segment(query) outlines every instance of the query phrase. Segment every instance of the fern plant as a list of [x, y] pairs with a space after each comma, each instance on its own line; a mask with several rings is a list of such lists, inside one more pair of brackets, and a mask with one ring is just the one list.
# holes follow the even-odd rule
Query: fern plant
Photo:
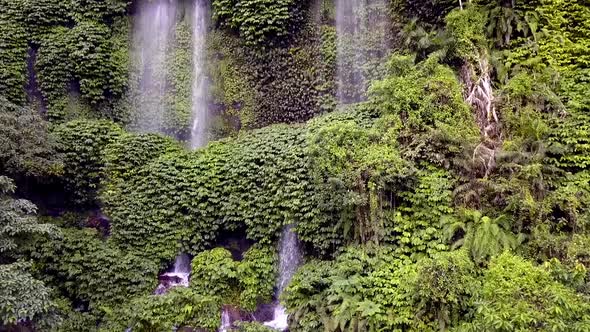
[[459, 219], [447, 225], [445, 231], [453, 249], [464, 247], [468, 250], [473, 260], [479, 264], [484, 264], [488, 259], [508, 250], [516, 249], [522, 241], [522, 237], [512, 233], [510, 229], [510, 220], [506, 215], [501, 215], [493, 219], [476, 210], [465, 210]]

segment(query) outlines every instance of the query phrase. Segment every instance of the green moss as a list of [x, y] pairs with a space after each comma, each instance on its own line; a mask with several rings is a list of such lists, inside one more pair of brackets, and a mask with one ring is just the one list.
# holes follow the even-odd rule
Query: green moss
[[252, 77], [248, 76], [246, 67], [248, 65], [240, 55], [238, 40], [229, 35], [224, 32], [218, 31], [213, 31], [209, 36], [208, 44], [212, 85], [211, 89], [212, 101], [215, 106], [223, 108], [222, 112], [222, 116], [239, 118], [240, 126], [247, 128], [251, 128], [254, 120], [256, 107], [255, 102], [256, 92], [252, 86]]
[[169, 110], [164, 120], [164, 131], [173, 134], [178, 137], [186, 137], [187, 135], [192, 118], [192, 79], [193, 81], [192, 58], [193, 46], [190, 26], [188, 22], [182, 21], [177, 24], [175, 34], [174, 42], [171, 48], [170, 58], [167, 61], [168, 83], [168, 90], [166, 94], [166, 103]]
[[[209, 36], [209, 55], [212, 60], [210, 67], [212, 78], [212, 95], [217, 113], [226, 120], [218, 122], [229, 129], [248, 129], [257, 128], [276, 123], [288, 123], [303, 122], [318, 114], [333, 110], [335, 106], [335, 89], [334, 78], [336, 67], [335, 29], [326, 22], [315, 20], [316, 14], [311, 9], [306, 12], [307, 16], [301, 31], [293, 35], [289, 42], [281, 47], [274, 47], [262, 49], [246, 46], [239, 39], [224, 32], [216, 31]], [[232, 130], [222, 129], [221, 131], [231, 132]]]

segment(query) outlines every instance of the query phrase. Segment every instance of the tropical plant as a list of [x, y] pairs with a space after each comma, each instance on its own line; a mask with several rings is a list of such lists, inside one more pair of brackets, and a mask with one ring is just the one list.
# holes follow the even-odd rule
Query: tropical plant
[[289, 328], [294, 331], [313, 331], [322, 330], [338, 332], [347, 331], [374, 331], [391, 330], [434, 331], [456, 326], [469, 311], [479, 288], [475, 265], [464, 250], [433, 255], [432, 259], [422, 259], [415, 263], [405, 263], [391, 256], [392, 248], [384, 247], [349, 247], [333, 262], [312, 262], [305, 265], [297, 272], [283, 297], [289, 312], [293, 318]]
[[51, 290], [41, 281], [34, 278], [31, 273], [31, 264], [16, 260], [22, 257], [22, 253], [30, 247], [38, 236], [49, 236], [55, 238], [59, 236], [59, 230], [52, 225], [38, 223], [36, 216], [36, 206], [29, 201], [11, 197], [15, 190], [15, 186], [11, 179], [0, 175], [0, 326], [14, 326], [24, 322], [39, 323], [45, 320], [54, 306], [51, 296]]
[[166, 331], [175, 329], [190, 328], [197, 329], [214, 330], [221, 324], [219, 313], [221, 309], [219, 298], [200, 294], [191, 288], [176, 287], [163, 295], [152, 295], [135, 298], [115, 310], [107, 310], [105, 323], [100, 327], [99, 331], [115, 332], [131, 328], [135, 331], [146, 332]]
[[212, 4], [215, 17], [221, 25], [229, 27], [238, 31], [245, 42], [251, 45], [256, 45], [263, 48], [269, 44], [280, 43], [281, 39], [287, 38], [289, 33], [299, 24], [302, 18], [299, 12], [301, 4], [292, 0], [214, 0]]
[[40, 273], [43, 281], [59, 290], [66, 298], [77, 299], [85, 304], [82, 309], [96, 313], [102, 308], [112, 308], [120, 305], [132, 297], [151, 294], [157, 285], [157, 277], [160, 267], [159, 262], [141, 257], [139, 252], [125, 252], [109, 241], [105, 241], [96, 229], [89, 229], [61, 228], [63, 236], [60, 240], [47, 241], [39, 241], [32, 250], [31, 255], [35, 260], [37, 269]]
[[554, 330], [567, 331], [583, 331], [590, 328], [589, 307], [587, 300], [582, 296], [571, 289], [554, 280], [549, 272], [517, 256], [508, 253], [504, 253], [491, 261], [488, 269], [485, 273], [481, 290], [481, 297], [476, 303], [476, 308], [473, 314], [473, 319], [459, 326], [458, 331], [483, 331], [529, 330], [550, 331]]
[[481, 264], [485, 263], [491, 258], [509, 250], [516, 249], [522, 239], [513, 234], [511, 230], [510, 220], [506, 215], [501, 215], [493, 219], [487, 216], [482, 215], [481, 211], [471, 210], [466, 210], [461, 212], [461, 217], [455, 222], [449, 222], [445, 230], [447, 237], [452, 243], [451, 247], [454, 249], [462, 247], [469, 253], [471, 257], [476, 263]]
[[37, 208], [32, 202], [22, 199], [16, 199], [11, 196], [15, 192], [16, 187], [10, 178], [0, 175], [0, 263], [5, 263], [10, 261], [11, 254], [14, 254], [16, 249], [23, 249], [22, 247], [26, 245], [30, 245], [35, 235], [54, 236], [59, 234], [57, 228], [52, 225], [38, 223], [36, 216]]
[[65, 188], [73, 201], [77, 204], [82, 205], [90, 205], [95, 204], [96, 194], [101, 181], [104, 175], [103, 172], [104, 164], [102, 156], [105, 147], [116, 140], [123, 134], [123, 130], [113, 122], [104, 120], [75, 120], [57, 126], [53, 131], [57, 138], [59, 145], [58, 152], [63, 154], [64, 169], [63, 178]]
[[0, 173], [17, 178], [28, 177], [40, 179], [47, 178], [53, 175], [59, 175], [63, 171], [60, 156], [57, 152], [57, 145], [55, 137], [48, 132], [49, 124], [37, 113], [33, 110], [20, 107], [1, 97], [0, 99]]
[[192, 261], [191, 284], [191, 288], [208, 295], [212, 296], [216, 296], [230, 302], [236, 302], [234, 299], [238, 296], [239, 290], [239, 282], [237, 269], [238, 263], [234, 261], [230, 252], [223, 248], [216, 248], [209, 251], [205, 251], [197, 255]]
[[52, 300], [51, 295], [51, 289], [45, 286], [43, 282], [36, 279], [29, 273], [30, 267], [22, 263], [14, 263], [10, 264], [0, 264], [0, 326], [8, 328], [11, 327], [15, 328], [19, 323], [31, 323], [29, 322], [41, 323], [46, 315], [50, 312], [55, 305]]
[[219, 297], [224, 305], [233, 305], [247, 311], [254, 312], [259, 304], [271, 302], [274, 291], [274, 287], [277, 273], [276, 254], [272, 248], [256, 245], [246, 251], [242, 261], [234, 261], [230, 252], [222, 248], [218, 248], [198, 254], [193, 260], [190, 287], [202, 294]]

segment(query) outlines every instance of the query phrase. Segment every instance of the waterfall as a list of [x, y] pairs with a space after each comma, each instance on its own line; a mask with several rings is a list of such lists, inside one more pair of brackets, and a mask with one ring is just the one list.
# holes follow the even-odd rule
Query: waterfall
[[222, 311], [221, 322], [221, 326], [219, 330], [217, 331], [222, 332], [226, 332], [230, 330], [231, 329], [232, 323], [229, 311], [227, 310], [229, 309], [224, 308]]
[[390, 26], [390, 21], [388, 17], [388, 0], [336, 0], [337, 59], [337, 99], [342, 104], [356, 103], [365, 99], [370, 80], [377, 78], [378, 67], [382, 60], [387, 54], [389, 47], [388, 39]]
[[[176, 20], [177, 4], [176, 0], [145, 1], [141, 9], [138, 27], [136, 34], [139, 39], [142, 69], [140, 83], [140, 102], [137, 109], [142, 110], [136, 125], [141, 132], [161, 132], [166, 108], [166, 59], [171, 35]], [[192, 121], [190, 137], [190, 147], [194, 149], [206, 145], [208, 138], [208, 113], [206, 67], [206, 39], [208, 23], [208, 6], [206, 0], [196, 0], [193, 8], [192, 23], [193, 42], [192, 55], [193, 72], [192, 85]], [[159, 276], [160, 284], [154, 293], [163, 294], [172, 287], [181, 286], [188, 287], [191, 268], [191, 259], [187, 254], [181, 253], [176, 258], [173, 269]]]
[[184, 286], [188, 286], [190, 273], [191, 273], [191, 258], [186, 254], [181, 254], [177, 256], [175, 261], [173, 271], [171, 274], [179, 277], [180, 281], [180, 285]]
[[190, 147], [194, 149], [206, 145], [208, 138], [208, 104], [207, 91], [206, 62], [206, 40], [208, 24], [208, 6], [205, 0], [197, 0], [194, 7], [193, 20], [193, 72], [192, 95], [192, 123], [190, 137]]
[[[293, 230], [293, 225], [289, 225], [284, 228], [279, 245], [279, 276], [277, 282], [277, 291], [276, 295], [277, 300], [288, 285], [291, 279], [297, 270], [302, 261], [303, 256], [300, 248], [300, 244], [297, 235]], [[285, 309], [278, 301], [274, 309], [274, 316], [272, 321], [264, 323], [264, 325], [278, 330], [285, 331], [288, 327], [288, 316]]]
[[132, 125], [138, 132], [163, 132], [164, 115], [167, 111], [166, 100], [166, 62], [169, 45], [173, 35], [174, 27], [176, 22], [177, 0], [155, 0], [153, 1], [142, 1], [139, 8], [139, 18], [134, 30], [134, 55], [139, 66], [139, 85], [136, 89], [133, 104], [136, 113]]
[[302, 261], [302, 253], [300, 247], [299, 239], [293, 229], [293, 224], [285, 227], [282, 233], [280, 244], [279, 259], [280, 257], [279, 266], [279, 274], [277, 296], [281, 294], [288, 285], [293, 276], [297, 270]]
[[164, 294], [170, 289], [177, 286], [188, 287], [189, 285], [189, 279], [191, 271], [191, 259], [189, 255], [183, 253], [178, 255], [175, 260], [172, 270], [163, 274], [159, 276], [160, 283], [155, 291], [155, 294], [158, 295]]

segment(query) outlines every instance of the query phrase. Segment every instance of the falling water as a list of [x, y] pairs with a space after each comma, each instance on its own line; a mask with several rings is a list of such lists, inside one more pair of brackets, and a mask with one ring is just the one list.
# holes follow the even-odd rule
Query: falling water
[[[289, 283], [302, 261], [302, 253], [297, 235], [293, 230], [293, 226], [291, 225], [284, 228], [281, 238], [279, 256], [279, 277], [277, 281], [277, 292], [276, 296], [278, 299]], [[274, 309], [274, 315], [273, 320], [265, 323], [264, 325], [275, 329], [283, 331], [288, 328], [288, 316], [283, 306], [277, 303]]]
[[189, 280], [191, 269], [191, 257], [184, 253], [177, 256], [173, 267], [172, 271], [165, 273], [160, 276], [160, 283], [158, 287], [155, 292], [158, 295], [166, 293], [166, 291], [176, 286], [189, 287]]
[[205, 68], [206, 62], [206, 41], [208, 22], [208, 6], [206, 0], [197, 0], [195, 4], [193, 18], [193, 74], [192, 97], [192, 121], [190, 141], [190, 146], [194, 149], [204, 146], [208, 140], [208, 111], [207, 88], [207, 81]]
[[177, 0], [155, 0], [153, 1], [142, 1], [139, 10], [139, 19], [134, 31], [135, 55], [139, 64], [139, 85], [136, 92], [137, 96], [134, 102], [134, 109], [138, 111], [133, 122], [133, 127], [140, 132], [162, 132], [164, 116], [167, 110], [165, 99], [166, 95], [166, 61], [168, 48], [172, 37], [176, 21], [177, 5]]
[[232, 323], [229, 311], [228, 310], [224, 308], [222, 312], [221, 321], [221, 326], [219, 330], [217, 331], [222, 332], [226, 332], [230, 330], [232, 325]]
[[388, 7], [387, 0], [336, 0], [337, 55], [337, 98], [342, 105], [362, 101], [366, 97], [369, 81], [377, 77], [379, 63], [387, 53], [389, 30]]

